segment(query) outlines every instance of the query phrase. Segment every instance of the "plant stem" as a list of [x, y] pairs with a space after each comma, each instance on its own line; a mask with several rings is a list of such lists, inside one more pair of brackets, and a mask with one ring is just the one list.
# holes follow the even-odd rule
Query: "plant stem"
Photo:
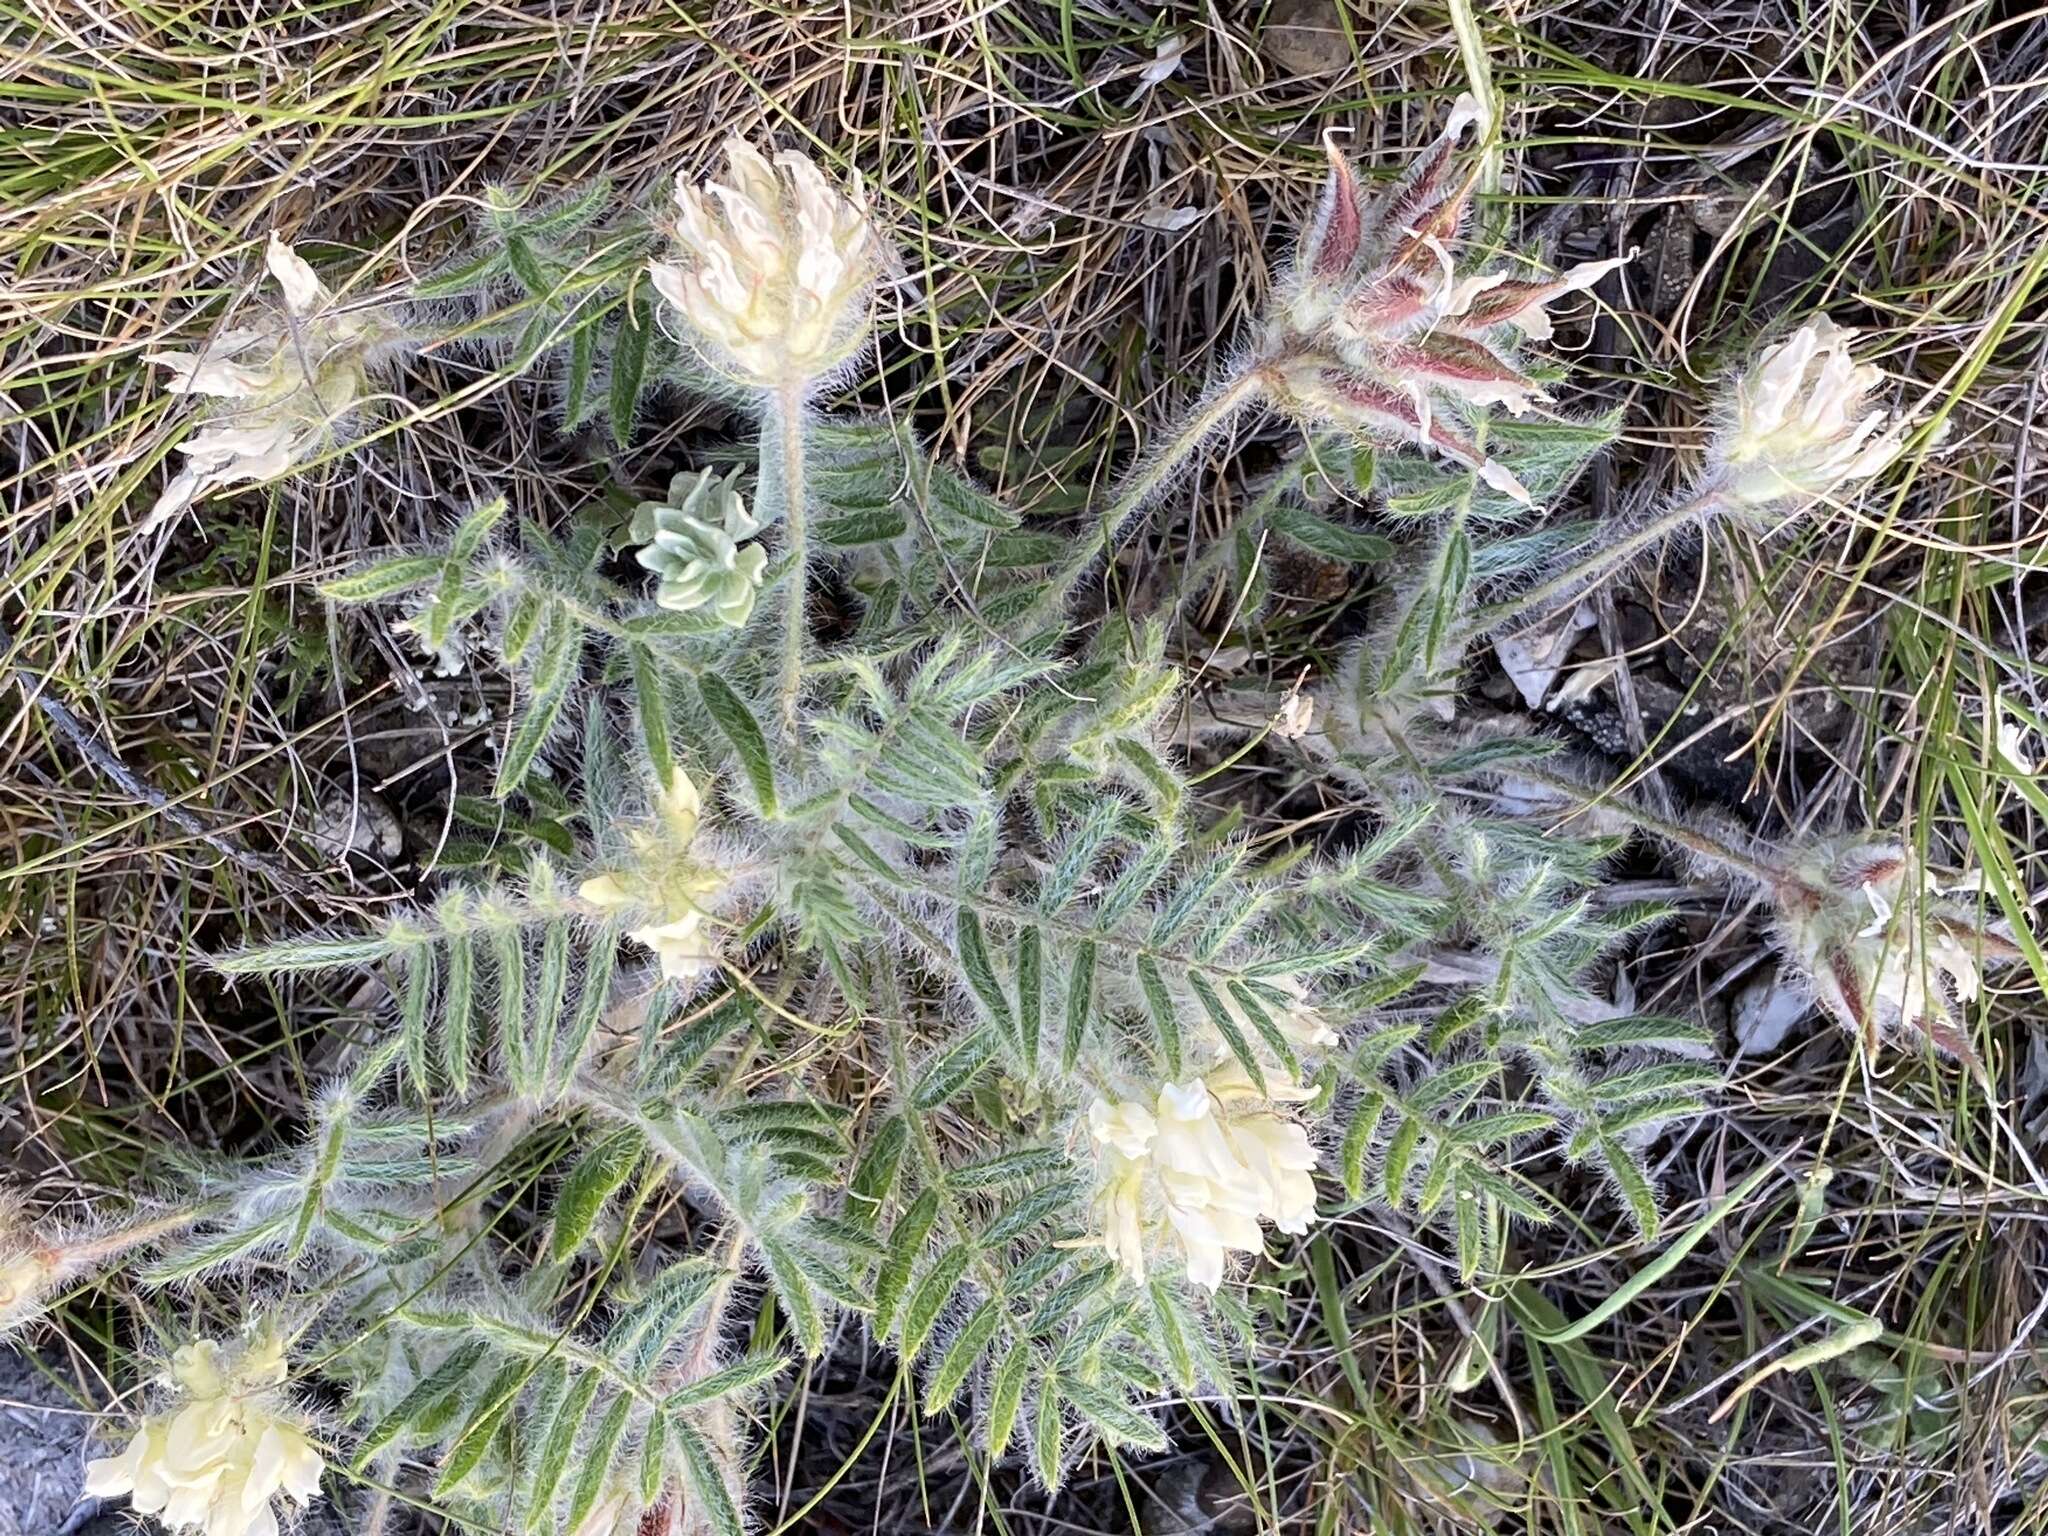
[[782, 726], [789, 741], [795, 743], [804, 643], [807, 636], [807, 562], [805, 502], [805, 450], [803, 424], [803, 392], [801, 386], [791, 385], [779, 390], [774, 409], [776, 435], [778, 439], [786, 553], [791, 563], [785, 576], [786, 590], [779, 687]]
[[1146, 509], [1151, 500], [1211, 433], [1264, 390], [1257, 371], [1248, 369], [1231, 376], [1191, 407], [1158, 452], [1147, 457], [1126, 479], [1095, 530], [1054, 574], [1048, 589], [1026, 616], [1023, 627], [1026, 634], [1057, 614], [1103, 556], [1116, 550], [1134, 519]]
[[1610, 812], [1655, 837], [1683, 848], [1709, 863], [1773, 888], [1783, 885], [1789, 878], [1786, 871], [1731, 847], [1707, 833], [1666, 818], [1607, 792], [1593, 790], [1567, 777], [1546, 772], [1539, 768], [1517, 765], [1512, 771], [1514, 776], [1551, 788], [1584, 808]]
[[1718, 488], [1710, 488], [1681, 501], [1580, 564], [1515, 597], [1476, 609], [1469, 624], [1472, 634], [1482, 633], [1544, 609], [1547, 605], [1629, 560], [1638, 552], [1689, 523], [1718, 509], [1721, 499]]
[[201, 1202], [115, 1230], [62, 1249], [64, 1256], [70, 1263], [81, 1266], [105, 1264], [132, 1250], [178, 1232], [221, 1210], [220, 1202]]

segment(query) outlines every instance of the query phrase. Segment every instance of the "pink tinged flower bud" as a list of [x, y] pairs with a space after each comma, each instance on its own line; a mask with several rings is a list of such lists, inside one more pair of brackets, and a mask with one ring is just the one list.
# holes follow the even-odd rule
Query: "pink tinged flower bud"
[[1519, 336], [1546, 338], [1552, 331], [1545, 305], [1589, 287], [1633, 256], [1581, 264], [1544, 280], [1518, 280], [1504, 272], [1459, 274], [1457, 252], [1478, 170], [1457, 171], [1458, 150], [1468, 128], [1483, 117], [1477, 103], [1462, 97], [1443, 133], [1382, 197], [1368, 201], [1356, 172], [1326, 139], [1331, 164], [1323, 195], [1293, 267], [1282, 283], [1264, 341], [1262, 374], [1275, 400], [1314, 420], [1345, 425], [1444, 453], [1477, 472], [1486, 485], [1526, 504], [1530, 494], [1511, 471], [1485, 457], [1467, 434], [1477, 418], [1496, 404], [1521, 415], [1549, 399], [1504, 349]]
[[1514, 326], [1532, 341], [1549, 340], [1555, 331], [1545, 306], [1569, 295], [1589, 290], [1609, 273], [1628, 265], [1640, 254], [1636, 247], [1624, 255], [1575, 265], [1551, 279], [1532, 281], [1507, 279], [1503, 274], [1487, 279], [1468, 279], [1456, 287], [1444, 310], [1446, 325], [1469, 334], [1501, 326]]
[[1529, 493], [1512, 472], [1487, 457], [1470, 438], [1429, 410], [1427, 391], [1399, 392], [1391, 381], [1334, 365], [1331, 359], [1303, 355], [1265, 371], [1274, 398], [1315, 420], [1352, 428], [1366, 434], [1432, 449], [1475, 471], [1485, 483], [1524, 504], [1532, 502]]
[[2008, 963], [2022, 956], [2017, 944], [1980, 924], [1968, 907], [1953, 899], [1905, 846], [1886, 839], [1819, 843], [1791, 859], [1786, 878], [1773, 892], [1781, 946], [1811, 981], [1815, 1000], [1873, 1054], [1896, 1033], [1922, 1037], [1944, 1052], [1977, 1068], [1978, 1062], [1958, 1009], [1979, 995], [1983, 965]]
[[1367, 205], [1354, 168], [1338, 149], [1334, 135], [1326, 133], [1323, 141], [1329, 164], [1329, 176], [1304, 245], [1303, 266], [1317, 279], [1328, 280], [1348, 276], [1359, 254]]

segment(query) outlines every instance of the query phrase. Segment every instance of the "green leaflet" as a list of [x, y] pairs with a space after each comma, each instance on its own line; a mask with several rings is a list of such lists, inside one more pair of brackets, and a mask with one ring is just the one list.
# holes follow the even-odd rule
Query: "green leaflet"
[[550, 1255], [558, 1262], [578, 1251], [584, 1244], [604, 1205], [630, 1175], [646, 1149], [639, 1132], [628, 1129], [613, 1132], [586, 1151], [572, 1167], [558, 1192], [550, 1238]]
[[708, 671], [698, 679], [699, 694], [705, 707], [729, 742], [752, 790], [757, 808], [763, 819], [774, 819], [778, 805], [774, 770], [768, 751], [765, 734], [749, 707], [723, 679]]

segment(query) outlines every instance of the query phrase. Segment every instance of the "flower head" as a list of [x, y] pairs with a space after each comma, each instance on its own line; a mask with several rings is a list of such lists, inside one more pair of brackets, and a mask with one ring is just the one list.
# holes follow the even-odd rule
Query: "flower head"
[[1551, 336], [1547, 305], [1588, 288], [1634, 255], [1580, 264], [1544, 278], [1517, 278], [1504, 271], [1460, 274], [1457, 253], [1476, 176], [1453, 174], [1460, 141], [1479, 113], [1469, 97], [1461, 98], [1441, 136], [1384, 195], [1369, 200], [1354, 167], [1329, 145], [1330, 171], [1324, 194], [1294, 265], [1281, 283], [1260, 351], [1259, 375], [1274, 399], [1302, 415], [1434, 450], [1476, 470], [1491, 487], [1525, 503], [1530, 496], [1512, 472], [1485, 456], [1470, 428], [1494, 404], [1520, 415], [1549, 399], [1510, 355], [1517, 340]]
[[1976, 1059], [1957, 1009], [1979, 994], [1982, 966], [2016, 960], [2021, 952], [2012, 941], [1983, 927], [1968, 908], [1945, 893], [1930, 872], [1904, 845], [1883, 839], [1819, 842], [1794, 857], [1774, 894], [1781, 945], [1810, 979], [1816, 1000], [1873, 1053], [1890, 1036], [1902, 1032], [1923, 1036], [1942, 1051], [1974, 1064]]
[[677, 768], [656, 798], [654, 825], [632, 829], [628, 835], [635, 857], [625, 869], [595, 873], [580, 883], [577, 896], [598, 915], [639, 914], [651, 919], [627, 930], [627, 936], [654, 951], [664, 979], [691, 982], [709, 973], [718, 964], [718, 953], [706, 926], [705, 903], [724, 887], [724, 877], [692, 852], [701, 816], [701, 795], [687, 775]]
[[657, 291], [676, 308], [713, 359], [738, 379], [761, 388], [804, 386], [825, 376], [854, 353], [866, 336], [881, 252], [857, 178], [850, 194], [835, 190], [809, 158], [787, 150], [770, 159], [735, 136], [724, 143], [731, 171], [727, 181], [691, 186], [678, 175], [676, 232], [682, 259], [651, 264], [650, 277]]
[[1847, 483], [1877, 475], [1901, 453], [1903, 422], [1872, 401], [1887, 381], [1880, 368], [1856, 362], [1849, 348], [1854, 333], [1819, 315], [1778, 343], [1766, 348], [1728, 387], [1722, 407], [1723, 425], [1713, 445], [1708, 481], [1735, 507], [1754, 510], [1809, 502], [1827, 496]]
[[726, 625], [740, 627], [750, 617], [766, 563], [766, 551], [757, 544], [741, 549], [738, 543], [760, 531], [741, 496], [709, 470], [678, 477], [668, 503], [641, 503], [634, 517], [629, 536], [645, 546], [637, 552], [637, 561], [660, 578], [656, 601], [661, 607], [680, 612], [707, 609]]
[[91, 1460], [86, 1469], [85, 1492], [104, 1498], [130, 1493], [136, 1510], [155, 1515], [174, 1530], [193, 1529], [205, 1536], [276, 1536], [278, 1526], [272, 1502], [280, 1492], [302, 1507], [317, 1495], [323, 1463], [298, 1414], [280, 1392], [286, 1373], [281, 1339], [267, 1326], [236, 1352], [212, 1340], [197, 1340], [174, 1352], [167, 1377], [179, 1397], [169, 1408], [146, 1417], [132, 1441], [119, 1456]]
[[10, 1190], [0, 1189], [0, 1333], [32, 1320], [41, 1312], [45, 1298], [64, 1278], [68, 1268], [63, 1250], [36, 1232], [21, 1201]]
[[1095, 1205], [1099, 1244], [1133, 1281], [1143, 1281], [1147, 1248], [1164, 1245], [1177, 1251], [1191, 1280], [1213, 1291], [1220, 1285], [1230, 1251], [1256, 1252], [1262, 1247], [1261, 1219], [1288, 1233], [1304, 1233], [1315, 1210], [1312, 1171], [1318, 1160], [1304, 1130], [1266, 1101], [1234, 1065], [1189, 1082], [1161, 1086], [1153, 1105], [1097, 1099], [1089, 1108], [1089, 1135], [1097, 1150], [1100, 1179]]
[[283, 293], [284, 310], [261, 325], [222, 333], [201, 352], [153, 352], [147, 360], [172, 371], [166, 386], [172, 393], [205, 395], [220, 402], [209, 411], [206, 425], [178, 444], [186, 462], [154, 505], [145, 526], [154, 526], [220, 486], [275, 477], [317, 452], [367, 398], [366, 353], [386, 336], [384, 325], [371, 315], [341, 311], [309, 265], [272, 232], [265, 264]]

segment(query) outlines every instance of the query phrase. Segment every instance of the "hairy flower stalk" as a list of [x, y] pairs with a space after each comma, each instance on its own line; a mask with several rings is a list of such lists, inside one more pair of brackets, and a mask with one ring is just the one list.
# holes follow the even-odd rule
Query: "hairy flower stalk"
[[766, 563], [766, 551], [758, 545], [739, 546], [760, 530], [740, 494], [711, 470], [678, 476], [667, 503], [641, 503], [631, 523], [630, 538], [644, 546], [635, 554], [639, 565], [658, 575], [657, 605], [678, 612], [707, 610], [727, 626], [742, 627], [752, 613]]
[[655, 952], [664, 979], [688, 983], [701, 979], [718, 965], [718, 951], [704, 927], [707, 915], [704, 904], [725, 886], [720, 873], [691, 854], [701, 818], [701, 796], [692, 781], [678, 767], [660, 796], [652, 826], [630, 829], [628, 836], [637, 858], [630, 868], [596, 874], [582, 881], [577, 895], [598, 914], [631, 913], [650, 919], [627, 930], [627, 936]]
[[261, 325], [222, 333], [201, 352], [152, 352], [147, 361], [173, 371], [166, 387], [175, 393], [204, 395], [221, 402], [208, 412], [205, 426], [178, 444], [185, 463], [155, 503], [143, 527], [154, 527], [219, 487], [276, 477], [320, 451], [368, 396], [366, 356], [388, 333], [376, 317], [342, 311], [306, 262], [273, 232], [266, 250], [266, 265], [283, 293], [284, 312]]
[[2023, 953], [2011, 939], [1986, 926], [1960, 897], [1965, 888], [1946, 888], [1902, 842], [1876, 835], [1823, 839], [1790, 851], [1737, 847], [1734, 839], [1687, 819], [1656, 815], [1622, 795], [1596, 791], [1561, 774], [1519, 763], [1510, 776], [1517, 787], [1555, 794], [1561, 802], [1634, 827], [1686, 853], [1700, 871], [1760, 889], [1773, 908], [1778, 946], [1808, 981], [1814, 1000], [1873, 1056], [1885, 1042], [1901, 1034], [1925, 1038], [1943, 1053], [1982, 1070], [1958, 1009], [1979, 995], [1983, 968], [2017, 962]]
[[1225, 378], [1193, 405], [1169, 431], [1164, 442], [1130, 473], [1093, 530], [1085, 530], [1075, 549], [1053, 573], [1043, 596], [1034, 604], [1022, 627], [1027, 632], [1061, 614], [1067, 601], [1107, 554], [1117, 549], [1135, 521], [1212, 436], [1223, 429], [1241, 411], [1255, 403], [1262, 393], [1262, 380], [1252, 372], [1240, 372]]
[[868, 337], [883, 252], [857, 177], [849, 194], [834, 190], [810, 158], [788, 150], [770, 160], [738, 137], [725, 141], [730, 178], [692, 187], [678, 175], [676, 233], [682, 259], [649, 265], [654, 288], [677, 310], [708, 360], [728, 376], [765, 394], [770, 429], [763, 440], [764, 472], [772, 436], [787, 573], [779, 692], [784, 730], [793, 736], [808, 621], [803, 408], [813, 390], [857, 353]]
[[804, 408], [801, 390], [786, 386], [778, 396], [772, 414], [779, 449], [780, 485], [786, 548], [791, 558], [784, 585], [783, 633], [778, 691], [781, 724], [786, 738], [796, 740], [796, 716], [801, 693], [803, 656], [808, 633], [808, 573], [805, 555], [807, 539]]
[[1903, 421], [1872, 401], [1886, 381], [1881, 369], [1855, 361], [1848, 346], [1855, 333], [1817, 315], [1783, 341], [1764, 349], [1748, 368], [1726, 383], [1715, 409], [1720, 421], [1701, 480], [1680, 499], [1636, 529], [1605, 543], [1591, 558], [1512, 598], [1477, 610], [1472, 629], [1482, 633], [1525, 616], [1542, 612], [1676, 532], [1707, 518], [1723, 514], [1766, 518], [1766, 529], [1780, 525], [1800, 510], [1888, 467], [1903, 450]]
[[84, 1491], [103, 1498], [130, 1494], [136, 1511], [156, 1515], [174, 1531], [192, 1529], [204, 1536], [276, 1536], [279, 1527], [272, 1501], [280, 1494], [302, 1507], [317, 1495], [324, 1464], [299, 1415], [281, 1391], [287, 1374], [283, 1345], [273, 1324], [264, 1324], [238, 1349], [229, 1349], [203, 1338], [176, 1350], [166, 1380], [179, 1393], [176, 1404], [147, 1417], [123, 1454], [88, 1463]]

